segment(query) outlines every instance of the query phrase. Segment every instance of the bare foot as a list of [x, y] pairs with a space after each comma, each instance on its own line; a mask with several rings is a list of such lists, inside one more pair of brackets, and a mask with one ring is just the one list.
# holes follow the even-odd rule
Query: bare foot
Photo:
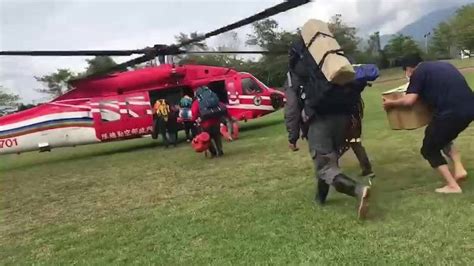
[[435, 192], [440, 193], [446, 194], [457, 193], [462, 193], [462, 189], [458, 186], [457, 187], [449, 186], [448, 185], [441, 188], [436, 189]]
[[466, 180], [464, 179], [466, 179], [468, 174], [466, 170], [462, 169], [464, 170], [459, 171], [455, 171], [455, 173], [454, 177], [456, 181]]

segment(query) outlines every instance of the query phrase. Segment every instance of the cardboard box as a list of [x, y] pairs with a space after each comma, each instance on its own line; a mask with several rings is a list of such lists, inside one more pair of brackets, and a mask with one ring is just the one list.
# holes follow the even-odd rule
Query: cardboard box
[[[329, 51], [337, 50], [341, 48], [336, 39], [329, 36], [333, 36], [329, 29], [328, 24], [320, 20], [310, 19], [304, 25], [301, 31], [302, 37], [309, 51], [316, 63], [320, 64], [325, 54]], [[345, 56], [334, 53], [329, 53], [324, 60], [321, 69], [327, 80], [335, 84], [344, 85], [354, 80], [355, 72], [349, 61]], [[319, 35], [313, 40], [317, 33], [324, 33]]]
[[[392, 108], [387, 111], [387, 116], [390, 127], [394, 130], [410, 130], [420, 128], [425, 126], [431, 121], [432, 117], [432, 113], [428, 106], [419, 99], [413, 106], [409, 107], [398, 107]], [[395, 100], [401, 98], [406, 94], [406, 90], [408, 86], [408, 83], [397, 88], [383, 93], [383, 97], [391, 100]]]

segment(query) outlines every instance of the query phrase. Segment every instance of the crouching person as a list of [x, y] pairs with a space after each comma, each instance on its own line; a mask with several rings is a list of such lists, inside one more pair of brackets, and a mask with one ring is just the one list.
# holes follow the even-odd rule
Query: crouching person
[[[447, 184], [443, 187], [436, 189], [437, 193], [460, 193], [463, 191], [457, 182], [467, 177], [467, 173], [461, 161], [461, 157], [458, 151], [456, 151], [452, 144], [459, 134], [467, 128], [474, 118], [474, 94], [463, 76], [455, 67], [448, 63], [444, 62], [423, 62], [420, 56], [415, 54], [405, 57], [402, 62], [403, 68], [409, 81], [409, 85], [405, 96], [397, 100], [392, 100], [384, 99], [384, 108], [387, 109], [399, 106], [413, 106], [417, 100], [421, 99], [433, 109], [434, 113], [433, 119], [426, 128], [421, 151], [422, 156], [426, 159], [433, 168], [437, 169], [440, 174], [445, 180]], [[450, 171], [447, 162], [443, 156], [441, 151], [454, 162], [454, 170], [452, 174]]]
[[191, 108], [192, 116], [193, 121], [195, 121], [200, 125], [201, 129], [209, 134], [211, 139], [211, 144], [209, 148], [209, 153], [210, 151], [212, 157], [219, 157], [224, 155], [220, 130], [220, 122], [222, 117], [227, 111], [222, 103], [220, 103], [218, 98], [216, 94], [207, 87], [203, 86], [196, 90], [196, 100], [192, 104]]

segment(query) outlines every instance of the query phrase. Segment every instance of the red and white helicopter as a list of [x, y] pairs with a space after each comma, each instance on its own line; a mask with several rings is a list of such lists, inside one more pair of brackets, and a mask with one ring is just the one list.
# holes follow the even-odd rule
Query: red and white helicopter
[[[71, 83], [74, 89], [48, 103], [20, 112], [0, 117], [0, 154], [19, 153], [30, 151], [49, 151], [53, 148], [72, 146], [135, 138], [151, 134], [153, 130], [153, 103], [158, 99], [164, 98], [172, 104], [177, 103], [183, 95], [192, 93], [197, 87], [205, 85], [217, 93], [222, 102], [226, 103], [230, 114], [234, 119], [247, 121], [273, 112], [283, 105], [284, 94], [265, 85], [249, 73], [241, 73], [229, 68], [194, 65], [185, 65], [163, 64], [138, 70], [121, 72], [115, 72], [157, 58], [163, 63], [164, 57], [170, 55], [213, 52], [192, 52], [181, 50], [182, 47], [280, 13], [307, 3], [310, 0], [289, 0], [245, 19], [176, 45], [156, 45], [150, 48], [136, 50], [48, 51], [0, 51], [0, 56], [10, 55], [19, 56], [127, 56], [135, 54], [144, 54], [139, 57], [118, 65], [104, 73], [98, 73]], [[267, 53], [264, 51], [228, 51], [219, 53]]]

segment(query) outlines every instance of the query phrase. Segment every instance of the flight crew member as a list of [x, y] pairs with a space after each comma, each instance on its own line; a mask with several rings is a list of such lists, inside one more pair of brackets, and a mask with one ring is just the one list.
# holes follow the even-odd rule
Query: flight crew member
[[362, 123], [364, 108], [364, 103], [362, 99], [361, 94], [358, 95], [358, 100], [355, 105], [350, 118], [348, 122], [346, 133], [347, 133], [346, 138], [347, 148], [351, 148], [356, 156], [359, 162], [360, 167], [362, 171], [361, 174], [362, 177], [374, 178], [375, 176], [369, 159], [365, 148], [362, 144], [362, 138], [361, 140], [362, 130]]
[[[345, 143], [345, 132], [348, 120], [353, 109], [355, 95], [349, 95], [360, 93], [367, 83], [355, 82], [350, 88], [336, 87], [327, 82], [320, 71], [319, 67], [308, 64], [307, 58], [300, 53], [305, 47], [302, 38], [294, 42], [290, 48], [288, 89], [286, 87], [287, 111], [295, 115], [301, 113], [303, 122], [309, 123], [307, 138], [309, 143], [310, 153], [314, 163], [317, 179], [317, 189], [316, 200], [324, 205], [331, 184], [337, 191], [358, 199], [358, 218], [365, 218], [368, 210], [368, 200], [370, 187], [357, 182], [343, 173], [339, 166], [338, 160]], [[322, 90], [322, 85], [326, 93], [320, 96], [317, 106], [313, 104], [315, 94], [310, 95], [305, 92], [316, 92]], [[286, 114], [286, 123], [290, 122], [294, 128], [293, 132], [298, 132], [297, 123], [291, 123]], [[288, 98], [297, 100], [288, 100]]]
[[196, 134], [195, 129], [194, 123], [192, 120], [191, 106], [193, 101], [191, 97], [187, 95], [185, 95], [180, 99], [180, 103], [179, 108], [180, 106], [179, 115], [180, 119], [183, 123], [185, 131], [186, 137], [186, 141], [189, 142], [194, 138]]
[[178, 105], [170, 105], [169, 110], [168, 119], [166, 124], [166, 128], [170, 142], [174, 147], [176, 147], [178, 139], [178, 121], [179, 109]]
[[[219, 157], [224, 155], [220, 130], [220, 125], [221, 117], [215, 117], [207, 119], [201, 119], [201, 115], [199, 105], [199, 101], [196, 99], [192, 104], [191, 108], [192, 116], [192, 120], [197, 122], [202, 130], [206, 132], [210, 135], [211, 140], [211, 144], [209, 148], [212, 157]], [[200, 93], [201, 88], [196, 91], [196, 95]]]
[[168, 147], [169, 143], [169, 141], [167, 135], [167, 128], [168, 118], [170, 111], [169, 105], [167, 103], [165, 99], [159, 99], [155, 102], [154, 107], [155, 114], [154, 117], [154, 123], [153, 127], [155, 131], [157, 131], [156, 135], [161, 134], [164, 143], [166, 148]]
[[[444, 186], [435, 190], [437, 193], [460, 193], [463, 191], [457, 182], [467, 177], [467, 173], [461, 161], [461, 154], [453, 147], [453, 142], [461, 132], [467, 128], [474, 118], [474, 94], [462, 74], [451, 64], [444, 62], [423, 62], [421, 58], [417, 53], [406, 57], [402, 61], [402, 66], [409, 81], [409, 85], [405, 96], [397, 100], [392, 100], [384, 99], [384, 108], [389, 109], [398, 106], [413, 106], [418, 99], [422, 100], [431, 107], [434, 113], [433, 118], [425, 130], [425, 134], [421, 150], [422, 156], [428, 161], [431, 166], [436, 169], [445, 180], [447, 184]], [[450, 172], [447, 162], [443, 156], [441, 151], [454, 162], [454, 172]]]

